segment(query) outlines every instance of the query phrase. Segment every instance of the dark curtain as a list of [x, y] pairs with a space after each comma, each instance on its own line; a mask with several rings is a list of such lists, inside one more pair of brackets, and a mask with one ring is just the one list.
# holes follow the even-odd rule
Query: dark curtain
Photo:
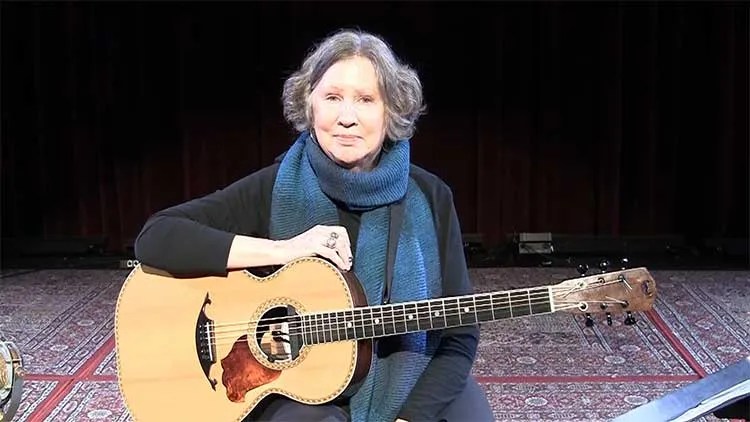
[[748, 223], [748, 7], [741, 3], [474, 3], [270, 3], [3, 3], [2, 8], [2, 237], [47, 239], [104, 236], [109, 251], [122, 251], [137, 234], [146, 218], [156, 210], [215, 190], [269, 163], [292, 142], [294, 134], [282, 119], [279, 97], [284, 78], [297, 67], [313, 43], [340, 27], [356, 27], [381, 34], [422, 76], [428, 109], [413, 140], [413, 161], [442, 177], [451, 186], [464, 233], [483, 233], [486, 244], [498, 244], [514, 233], [528, 231], [611, 236], [676, 234], [691, 237], [747, 237]]

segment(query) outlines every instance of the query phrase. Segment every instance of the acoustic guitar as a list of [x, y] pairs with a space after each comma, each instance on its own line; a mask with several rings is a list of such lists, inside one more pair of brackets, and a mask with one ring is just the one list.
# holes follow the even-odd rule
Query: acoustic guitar
[[323, 404], [350, 395], [369, 370], [373, 339], [389, 336], [565, 311], [582, 314], [606, 313], [610, 323], [612, 314], [627, 313], [626, 324], [636, 323], [632, 313], [651, 309], [656, 295], [656, 283], [645, 268], [628, 269], [569, 279], [553, 285], [368, 307], [362, 287], [352, 272], [341, 272], [326, 260], [311, 257], [296, 259], [264, 277], [245, 270], [233, 271], [222, 277], [181, 278], [138, 264], [124, 281], [117, 303], [115, 321], [117, 372], [121, 393], [132, 417], [138, 421], [185, 421], [189, 420], [242, 421], [267, 395], [278, 394], [306, 404]]

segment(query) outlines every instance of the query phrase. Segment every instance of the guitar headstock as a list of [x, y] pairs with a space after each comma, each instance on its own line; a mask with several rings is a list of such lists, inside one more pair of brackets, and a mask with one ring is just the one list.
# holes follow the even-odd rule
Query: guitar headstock
[[611, 314], [626, 313], [625, 325], [633, 325], [636, 321], [631, 314], [633, 312], [650, 310], [655, 300], [657, 292], [655, 281], [646, 268], [625, 269], [569, 279], [552, 286], [552, 303], [556, 311], [562, 311], [587, 315], [587, 326], [594, 325], [589, 314], [602, 313], [607, 314], [607, 322], [611, 326]]

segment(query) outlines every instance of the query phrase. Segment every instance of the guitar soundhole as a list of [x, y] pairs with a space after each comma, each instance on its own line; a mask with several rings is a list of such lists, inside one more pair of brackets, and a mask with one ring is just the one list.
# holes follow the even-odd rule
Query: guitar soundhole
[[292, 361], [298, 358], [300, 350], [303, 345], [301, 318], [297, 313], [295, 308], [291, 306], [284, 306], [271, 308], [263, 314], [257, 326], [256, 335], [256, 340], [260, 349], [268, 361], [274, 363], [283, 363]]

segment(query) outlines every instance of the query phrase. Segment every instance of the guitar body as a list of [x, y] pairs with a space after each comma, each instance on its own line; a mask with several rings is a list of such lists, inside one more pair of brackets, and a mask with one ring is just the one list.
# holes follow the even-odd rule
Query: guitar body
[[124, 283], [116, 306], [115, 325], [118, 376], [121, 392], [134, 420], [142, 421], [195, 420], [240, 421], [246, 416], [268, 395], [279, 394], [305, 404], [327, 403], [347, 393], [347, 388], [362, 380], [369, 369], [372, 351], [371, 340], [351, 340], [309, 345], [296, 341], [279, 341], [277, 328], [294, 332], [296, 323], [268, 329], [268, 324], [258, 324], [262, 318], [279, 317], [279, 322], [292, 321], [281, 314], [290, 314], [288, 306], [300, 314], [318, 311], [341, 310], [367, 305], [364, 294], [353, 274], [340, 272], [326, 261], [316, 258], [302, 258], [288, 264], [267, 277], [259, 277], [245, 271], [234, 271], [223, 277], [181, 278], [143, 266], [134, 269]]

